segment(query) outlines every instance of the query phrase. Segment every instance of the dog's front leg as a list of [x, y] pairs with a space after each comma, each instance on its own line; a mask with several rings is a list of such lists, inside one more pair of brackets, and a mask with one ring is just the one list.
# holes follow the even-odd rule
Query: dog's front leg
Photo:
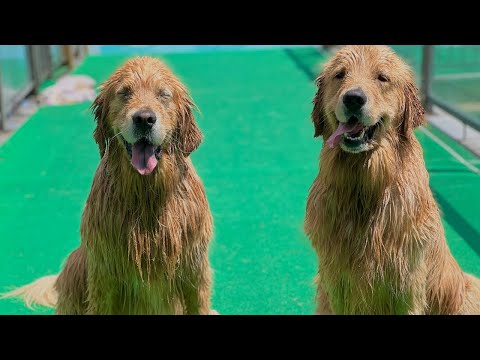
[[423, 315], [427, 313], [429, 307], [427, 297], [427, 292], [429, 273], [424, 253], [420, 256], [418, 265], [411, 270], [407, 283], [410, 283], [410, 294], [411, 302], [409, 308], [407, 312], [410, 315]]
[[208, 258], [208, 254], [202, 254], [195, 264], [191, 264], [186, 267], [182, 281], [182, 287], [186, 314], [191, 315], [203, 315], [214, 314], [215, 312], [210, 310], [211, 282], [211, 270]]
[[316, 297], [317, 303], [317, 305], [315, 313], [317, 315], [332, 315], [334, 314], [331, 308], [329, 298], [322, 285], [317, 278], [317, 284], [318, 284]]
[[129, 312], [125, 310], [123, 298], [120, 298], [118, 293], [119, 289], [119, 280], [116, 276], [112, 276], [112, 271], [111, 264], [104, 261], [104, 257], [96, 253], [90, 252], [87, 263], [88, 267], [87, 276], [87, 304], [86, 315], [105, 315], [128, 314]]

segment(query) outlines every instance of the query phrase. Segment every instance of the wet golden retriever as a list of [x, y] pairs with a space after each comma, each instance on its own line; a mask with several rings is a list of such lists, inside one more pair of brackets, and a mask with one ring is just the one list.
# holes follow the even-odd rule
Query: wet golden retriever
[[206, 314], [210, 313], [211, 271], [208, 255], [208, 247], [212, 234], [212, 219], [203, 185], [196, 173], [189, 156], [200, 144], [203, 138], [193, 116], [194, 105], [184, 85], [160, 60], [148, 57], [137, 57], [126, 62], [103, 85], [100, 93], [92, 105], [97, 123], [94, 136], [100, 150], [101, 160], [97, 169], [82, 218], [80, 247], [71, 253], [60, 275], [45, 277], [6, 295], [22, 297], [26, 302], [56, 306], [56, 314]]
[[321, 152], [320, 171], [311, 187], [306, 208], [305, 231], [311, 240], [319, 259], [319, 270], [317, 278], [317, 314], [480, 314], [480, 280], [462, 272], [447, 245], [438, 207], [432, 194], [420, 144], [413, 133], [413, 129], [424, 123], [424, 111], [418, 97], [411, 69], [390, 48], [383, 46], [349, 46], [341, 49], [326, 65], [316, 81], [318, 91], [315, 97], [312, 115], [316, 137], [323, 136], [324, 144]]

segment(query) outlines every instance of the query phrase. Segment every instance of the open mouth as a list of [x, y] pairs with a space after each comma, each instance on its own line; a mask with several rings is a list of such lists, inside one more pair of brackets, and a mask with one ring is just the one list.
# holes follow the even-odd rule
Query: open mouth
[[347, 151], [354, 152], [354, 153], [364, 151], [368, 149], [368, 145], [372, 140], [377, 129], [381, 123], [380, 121], [373, 125], [368, 127], [362, 124], [356, 116], [351, 116], [347, 123], [340, 123], [336, 130], [327, 141], [328, 147], [333, 148], [341, 142], [342, 148]]
[[148, 175], [153, 172], [159, 161], [161, 157], [162, 151], [161, 146], [156, 146], [149, 141], [145, 138], [142, 138], [133, 144], [128, 143], [123, 137], [121, 137], [125, 146], [133, 167], [142, 175]]

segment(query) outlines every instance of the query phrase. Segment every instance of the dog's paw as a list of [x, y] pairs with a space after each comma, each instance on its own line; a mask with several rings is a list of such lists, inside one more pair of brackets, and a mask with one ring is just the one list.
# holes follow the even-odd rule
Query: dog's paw
[[219, 313], [215, 310], [211, 309], [209, 312], [209, 315], [219, 315]]

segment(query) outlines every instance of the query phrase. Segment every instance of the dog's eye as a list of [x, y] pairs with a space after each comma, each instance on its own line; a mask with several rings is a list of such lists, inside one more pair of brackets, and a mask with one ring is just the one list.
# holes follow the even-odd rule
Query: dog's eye
[[336, 79], [343, 79], [345, 76], [345, 72], [346, 71], [342, 70], [338, 72], [335, 76]]
[[170, 90], [166, 89], [161, 89], [163, 90], [159, 91], [158, 96], [161, 98], [166, 99], [170, 99], [172, 96], [172, 94]]
[[116, 94], [120, 97], [125, 100], [127, 100], [131, 97], [132, 93], [130, 89], [122, 89]]
[[379, 74], [377, 78], [379, 81], [383, 82], [387, 82], [390, 80], [383, 74]]

